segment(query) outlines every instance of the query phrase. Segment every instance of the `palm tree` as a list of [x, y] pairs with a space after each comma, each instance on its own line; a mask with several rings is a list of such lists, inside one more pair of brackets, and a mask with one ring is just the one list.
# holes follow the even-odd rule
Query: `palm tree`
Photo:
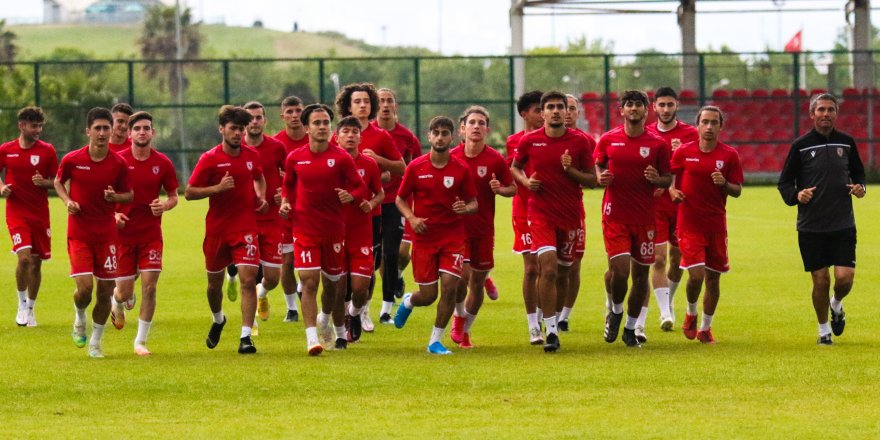
[[[144, 23], [143, 33], [139, 41], [142, 57], [147, 60], [158, 60], [170, 61], [178, 59], [177, 42], [175, 31], [176, 7], [159, 5], [148, 10], [147, 16]], [[185, 8], [181, 13], [179, 18], [181, 53], [180, 59], [194, 59], [199, 57], [203, 37], [200, 32], [199, 23], [193, 23], [192, 14], [190, 8]], [[177, 70], [183, 67], [178, 63], [147, 63], [144, 68], [145, 73], [152, 78], [159, 78], [160, 86], [167, 86], [172, 96], [177, 97], [186, 87], [186, 77]]]

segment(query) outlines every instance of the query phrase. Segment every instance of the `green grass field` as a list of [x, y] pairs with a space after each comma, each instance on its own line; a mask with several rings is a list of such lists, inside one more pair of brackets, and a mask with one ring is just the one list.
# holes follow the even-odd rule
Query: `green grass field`
[[[650, 310], [648, 341], [640, 350], [602, 341], [604, 253], [598, 226], [600, 191], [586, 192], [588, 239], [580, 298], [571, 319], [572, 331], [562, 335], [562, 351], [552, 356], [529, 344], [520, 291], [521, 259], [510, 252], [509, 202], [499, 204], [495, 279], [502, 293], [497, 302], [487, 301], [473, 330], [474, 350], [444, 357], [425, 354], [434, 309], [417, 309], [404, 330], [381, 326], [344, 352], [328, 352], [317, 358], [307, 357], [302, 323], [282, 323], [284, 302], [279, 290], [269, 294], [273, 305], [271, 321], [260, 324], [256, 357], [237, 355], [238, 303], [225, 305], [230, 322], [218, 348], [209, 351], [203, 342], [211, 321], [206, 301], [201, 243], [207, 202], [183, 202], [165, 217], [165, 270], [159, 283], [159, 305], [149, 344], [155, 355], [140, 359], [131, 352], [136, 326], [107, 330], [103, 341], [107, 359], [92, 360], [69, 340], [73, 313], [65, 245], [66, 215], [58, 199], [51, 200], [55, 259], [45, 265], [43, 286], [37, 308], [38, 328], [15, 327], [14, 256], [6, 255], [0, 264], [0, 378], [0, 438], [162, 437], [215, 438], [707, 438], [879, 438], [880, 426], [875, 412], [880, 399], [880, 317], [877, 290], [880, 260], [880, 210], [870, 189], [868, 198], [857, 201], [859, 269], [853, 294], [846, 301], [848, 328], [832, 347], [816, 346], [816, 325], [809, 297], [809, 277], [801, 271], [794, 227], [795, 209], [784, 206], [773, 187], [746, 187], [742, 197], [728, 202], [732, 272], [722, 278], [722, 298], [713, 326], [718, 345], [706, 346], [685, 339], [679, 331], [663, 333], [657, 328], [657, 309]], [[679, 319], [683, 317], [684, 293], [675, 296]], [[0, 248], [9, 249], [8, 233], [0, 233]]]

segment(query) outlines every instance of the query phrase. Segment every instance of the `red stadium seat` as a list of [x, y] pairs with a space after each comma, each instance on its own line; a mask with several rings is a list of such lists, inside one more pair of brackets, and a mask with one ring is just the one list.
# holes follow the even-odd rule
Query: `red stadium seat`
[[679, 101], [683, 104], [689, 105], [696, 104], [697, 97], [697, 93], [695, 91], [688, 89], [683, 89], [679, 94]]
[[858, 89], [854, 88], [844, 88], [842, 92], [842, 96], [845, 97], [855, 97], [860, 95], [860, 93]]
[[589, 92], [584, 92], [582, 95], [582, 101], [591, 101], [598, 100], [600, 96], [597, 92], [593, 92], [591, 91]]
[[731, 96], [735, 98], [745, 98], [749, 97], [749, 93], [747, 90], [743, 89], [736, 89], [732, 91]]
[[763, 89], [755, 89], [751, 91], [751, 96], [757, 98], [765, 98], [770, 96], [769, 92], [767, 90]]
[[825, 93], [828, 91], [825, 89], [819, 88], [815, 88], [810, 91], [810, 96], [814, 96], [820, 94]]
[[730, 94], [727, 90], [723, 89], [715, 89], [712, 93], [712, 97], [713, 99], [717, 99], [721, 98], [722, 99], [729, 98]]
[[788, 90], [784, 89], [773, 89], [770, 94], [771, 97], [787, 97], [790, 95], [789, 94]]

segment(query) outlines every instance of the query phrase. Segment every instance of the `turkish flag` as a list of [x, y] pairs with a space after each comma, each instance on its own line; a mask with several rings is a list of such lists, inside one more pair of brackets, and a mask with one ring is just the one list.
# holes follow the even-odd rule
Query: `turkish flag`
[[789, 40], [784, 47], [784, 51], [787, 52], [798, 53], [802, 51], [802, 30], [800, 30]]

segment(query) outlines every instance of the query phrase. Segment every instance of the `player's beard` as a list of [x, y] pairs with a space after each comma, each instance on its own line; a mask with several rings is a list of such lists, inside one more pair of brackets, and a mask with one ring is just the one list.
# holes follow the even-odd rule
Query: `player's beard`
[[660, 121], [664, 124], [668, 124], [676, 120], [677, 116], [677, 111], [672, 113], [668, 120], [664, 120], [661, 116]]
[[447, 146], [440, 147], [436, 146], [432, 146], [433, 151], [437, 152], [438, 153], [446, 153], [449, 149], [449, 145], [445, 145]]
[[559, 129], [560, 128], [565, 127], [565, 125], [564, 120], [559, 122], [552, 121], [548, 122], [548, 124], [551, 128], [555, 129]]
[[133, 140], [132, 142], [134, 146], [141, 148], [149, 148], [151, 144], [151, 141], [149, 141], [145, 143], [141, 143], [137, 141]]

